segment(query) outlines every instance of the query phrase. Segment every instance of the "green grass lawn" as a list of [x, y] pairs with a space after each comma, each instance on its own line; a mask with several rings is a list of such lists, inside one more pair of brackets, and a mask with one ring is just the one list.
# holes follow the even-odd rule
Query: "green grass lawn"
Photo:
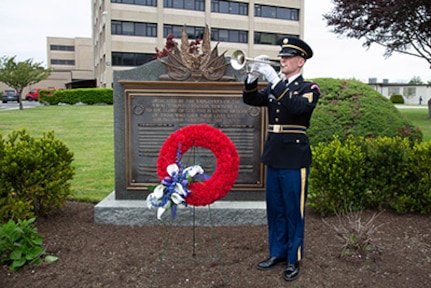
[[63, 141], [74, 154], [74, 165], [76, 173], [71, 183], [73, 192], [72, 198], [77, 200], [84, 201], [98, 202], [114, 190], [114, 154], [113, 121], [113, 105], [109, 106], [42, 106], [20, 110], [0, 111], [0, 131], [4, 136], [17, 129], [24, 128], [34, 137], [40, 137], [44, 131], [54, 131], [56, 139]]
[[[114, 151], [113, 106], [42, 106], [34, 108], [30, 108], [22, 110], [0, 111], [0, 133], [6, 135], [16, 129], [25, 128], [33, 137], [40, 137], [44, 131], [54, 130], [56, 138], [66, 143], [70, 150], [74, 152], [74, 166], [76, 170], [76, 175], [72, 181], [73, 199], [81, 201], [99, 202], [114, 190]], [[414, 109], [407, 108], [399, 110], [405, 115], [417, 126], [420, 127], [424, 135], [424, 141], [431, 141], [431, 121], [428, 117], [428, 109]]]
[[423, 141], [427, 141], [431, 140], [431, 118], [428, 118], [428, 109], [403, 108], [398, 110], [416, 126], [420, 128], [423, 134]]

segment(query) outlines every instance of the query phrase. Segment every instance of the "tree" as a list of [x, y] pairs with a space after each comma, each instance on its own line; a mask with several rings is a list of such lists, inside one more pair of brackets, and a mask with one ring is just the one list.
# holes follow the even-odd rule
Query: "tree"
[[419, 76], [415, 76], [407, 83], [409, 84], [416, 85], [420, 84], [424, 84], [424, 83]]
[[328, 26], [333, 27], [333, 32], [350, 38], [365, 39], [364, 46], [369, 47], [374, 43], [386, 47], [385, 56], [390, 57], [394, 51], [422, 58], [426, 60], [431, 66], [431, 0], [372, 0], [365, 1], [349, 0], [333, 0], [335, 7], [331, 12], [323, 15], [327, 22]]
[[40, 63], [37, 62], [33, 63], [32, 59], [28, 59], [24, 61], [20, 62], [15, 61], [16, 56], [10, 57], [3, 56], [0, 60], [0, 82], [4, 83], [10, 87], [15, 89], [19, 95], [19, 108], [23, 110], [22, 99], [22, 93], [25, 87], [39, 82], [45, 79], [47, 79], [51, 72], [51, 69], [42, 67]]

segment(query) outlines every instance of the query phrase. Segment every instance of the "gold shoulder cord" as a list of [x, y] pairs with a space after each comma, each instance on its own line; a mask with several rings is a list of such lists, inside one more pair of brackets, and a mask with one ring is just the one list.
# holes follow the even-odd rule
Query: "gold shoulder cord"
[[286, 95], [289, 90], [289, 88], [286, 88], [283, 92], [277, 99], [277, 101], [279, 101]]
[[244, 89], [245, 92], [248, 93], [253, 92], [258, 90], [257, 86], [256, 88], [255, 88], [248, 90]]

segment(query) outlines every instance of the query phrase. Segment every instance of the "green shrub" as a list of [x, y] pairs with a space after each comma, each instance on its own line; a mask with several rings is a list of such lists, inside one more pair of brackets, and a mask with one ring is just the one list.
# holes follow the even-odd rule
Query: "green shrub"
[[41, 89], [43, 90], [39, 90], [39, 97], [43, 97], [52, 96], [55, 92], [57, 90], [51, 89]]
[[366, 209], [388, 209], [401, 213], [409, 212], [426, 214], [431, 212], [431, 142], [417, 143], [411, 144], [408, 139], [399, 137], [391, 138], [387, 137], [367, 138], [350, 136], [344, 142], [336, 137], [329, 143], [322, 143], [312, 148], [313, 156], [313, 162], [309, 180], [310, 187], [308, 198], [308, 205], [314, 210], [323, 215], [333, 215]]
[[431, 213], [431, 141], [415, 144], [410, 151], [408, 162], [409, 162], [408, 168], [410, 172], [408, 181], [403, 184], [406, 188], [396, 194], [396, 200], [392, 205], [393, 209], [400, 213], [417, 212], [423, 214], [427, 214]]
[[405, 194], [410, 187], [407, 185], [412, 177], [411, 172], [411, 163], [409, 163], [409, 156], [411, 152], [411, 146], [407, 138], [396, 137], [392, 138], [388, 137], [380, 137], [373, 139], [360, 139], [358, 143], [363, 145], [362, 149], [366, 156], [365, 165], [367, 188], [370, 193], [371, 199], [371, 204], [368, 208], [376, 208], [380, 209], [389, 208], [393, 208], [397, 201], [397, 195]]
[[404, 100], [403, 96], [399, 94], [392, 94], [389, 99], [392, 103], [397, 104], [403, 104], [405, 103]]
[[0, 263], [8, 266], [10, 270], [15, 271], [22, 267], [28, 263], [35, 265], [39, 265], [42, 261], [41, 257], [45, 250], [42, 244], [42, 236], [37, 233], [37, 229], [32, 225], [36, 218], [32, 218], [28, 220], [18, 220], [17, 224], [13, 220], [9, 220], [6, 224], [0, 225]]
[[368, 85], [356, 80], [345, 80], [329, 78], [318, 78], [313, 80], [319, 84], [321, 91], [321, 96], [311, 119], [310, 127], [307, 131], [311, 144], [316, 145], [321, 142], [329, 143], [337, 135], [341, 141], [347, 140], [348, 135], [371, 137], [383, 136], [392, 137], [398, 136], [409, 139], [411, 143], [418, 141], [422, 141], [422, 134], [420, 130], [413, 125], [411, 121], [405, 118], [391, 102]]
[[308, 197], [309, 201], [309, 206], [318, 212], [323, 215], [332, 215], [347, 211], [357, 211], [368, 205], [367, 201], [366, 184], [364, 180], [365, 171], [364, 166], [365, 157], [359, 147], [357, 147], [354, 138], [350, 137], [343, 144], [336, 136], [333, 141], [327, 144], [321, 143], [316, 147], [312, 147], [313, 155], [313, 163], [309, 178], [310, 190]]
[[99, 103], [113, 104], [113, 89], [109, 88], [81, 88], [77, 89], [58, 90], [51, 96], [44, 96], [39, 98], [39, 102], [51, 105], [57, 105], [60, 103], [70, 104], [83, 103], [91, 105]]
[[63, 207], [65, 200], [71, 193], [69, 180], [71, 180], [74, 174], [74, 169], [71, 165], [73, 160], [73, 154], [64, 143], [59, 140], [54, 139], [54, 132], [43, 133], [43, 135], [40, 139], [36, 139], [28, 134], [25, 129], [12, 132], [5, 140], [0, 133], [0, 218], [1, 222], [10, 219], [27, 219], [34, 216], [47, 215], [59, 208]]

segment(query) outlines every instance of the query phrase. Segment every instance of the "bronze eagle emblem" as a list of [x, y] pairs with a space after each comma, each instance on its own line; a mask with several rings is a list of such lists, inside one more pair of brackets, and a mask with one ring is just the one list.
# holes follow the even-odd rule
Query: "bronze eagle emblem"
[[219, 55], [218, 54], [217, 44], [215, 48], [211, 51], [211, 40], [208, 25], [206, 25], [202, 41], [201, 52], [195, 48], [194, 53], [190, 53], [189, 41], [185, 26], [183, 27], [180, 48], [178, 46], [174, 47], [173, 52], [167, 56], [167, 61], [162, 61], [167, 67], [168, 75], [170, 79], [181, 81], [193, 80], [197, 82], [203, 79], [210, 81], [216, 81], [222, 79], [226, 71], [227, 63], [225, 63], [224, 55], [226, 51]]

